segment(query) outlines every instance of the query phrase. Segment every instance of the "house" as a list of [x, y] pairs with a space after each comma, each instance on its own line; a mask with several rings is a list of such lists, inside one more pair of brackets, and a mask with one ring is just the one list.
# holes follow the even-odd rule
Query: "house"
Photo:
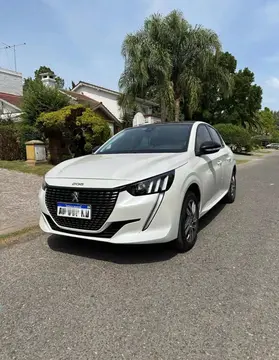
[[[115, 116], [103, 103], [79, 93], [73, 92], [62, 89], [59, 91], [69, 97], [72, 104], [81, 104], [89, 106], [92, 110], [101, 116], [107, 121], [111, 131], [111, 135], [113, 135], [121, 129], [122, 125], [121, 123]], [[55, 75], [46, 73], [40, 75], [43, 83], [45, 86], [54, 87], [56, 86]]]
[[18, 95], [11, 94], [0, 92], [0, 119], [5, 120], [11, 119], [12, 120], [16, 122], [21, 121], [21, 116], [22, 112], [21, 109], [21, 105], [23, 97]]
[[23, 97], [22, 98], [23, 90], [23, 83], [22, 74], [17, 72], [1, 68], [0, 69], [0, 119], [11, 119], [15, 121], [20, 121], [21, 111], [21, 105]]
[[72, 91], [61, 90], [61, 92], [65, 94], [71, 98], [71, 102], [73, 103], [85, 105], [89, 106], [93, 111], [101, 116], [107, 121], [111, 131], [111, 135], [115, 134], [121, 130], [122, 126], [121, 122], [110, 112], [106, 106], [101, 102], [96, 101], [82, 94], [76, 93], [70, 92]]
[[[103, 103], [116, 118], [121, 121], [123, 114], [121, 109], [118, 104], [118, 100], [121, 93], [116, 91], [112, 90], [96, 85], [82, 81], [80, 81], [72, 90], [72, 92], [78, 93], [86, 96], [102, 103]], [[158, 121], [158, 118], [155, 119], [154, 115], [151, 115], [154, 113], [154, 109], [158, 107], [158, 105], [151, 101], [138, 98], [137, 97], [136, 101], [139, 113], [140, 112], [151, 121]]]

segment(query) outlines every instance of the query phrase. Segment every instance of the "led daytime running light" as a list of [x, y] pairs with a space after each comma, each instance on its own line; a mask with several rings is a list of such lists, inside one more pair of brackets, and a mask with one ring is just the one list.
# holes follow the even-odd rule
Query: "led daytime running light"
[[131, 195], [136, 196], [147, 195], [166, 192], [171, 186], [173, 182], [174, 178], [174, 171], [170, 171], [172, 172], [165, 173], [155, 177], [138, 182], [134, 184], [128, 186], [126, 189]]

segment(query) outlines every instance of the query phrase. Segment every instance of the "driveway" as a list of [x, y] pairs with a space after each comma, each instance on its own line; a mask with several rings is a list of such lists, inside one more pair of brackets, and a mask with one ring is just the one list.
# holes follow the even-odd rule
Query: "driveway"
[[0, 235], [1, 235], [13, 232], [29, 226], [37, 225], [39, 217], [38, 197], [38, 193], [42, 182], [42, 178], [36, 175], [22, 173], [14, 171], [10, 171], [2, 168], [0, 168]]
[[42, 235], [26, 242], [2, 249], [0, 253], [0, 325], [1, 360], [40, 360], [108, 360], [112, 359], [127, 360], [224, 360], [249, 359], [258, 360], [279, 359], [279, 179], [279, 156], [275, 154], [263, 160], [239, 167], [237, 200], [233, 205], [219, 205], [202, 220], [198, 241], [193, 250], [186, 254], [175, 254], [168, 246], [120, 247]]

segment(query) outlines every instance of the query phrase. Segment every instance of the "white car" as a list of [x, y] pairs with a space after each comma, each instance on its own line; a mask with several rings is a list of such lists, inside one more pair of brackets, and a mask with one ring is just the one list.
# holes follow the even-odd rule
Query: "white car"
[[184, 252], [192, 248], [196, 241], [199, 219], [223, 198], [230, 203], [234, 202], [236, 191], [236, 165], [232, 151], [226, 146], [219, 133], [211, 126], [202, 122], [179, 122], [144, 125], [123, 130], [111, 138], [93, 154], [65, 161], [56, 166], [46, 174], [39, 196], [41, 209], [40, 226], [43, 232], [119, 244], [136, 244], [159, 243], [174, 241], [177, 250]]
[[266, 145], [266, 148], [277, 149], [279, 149], [279, 143], [273, 143]]

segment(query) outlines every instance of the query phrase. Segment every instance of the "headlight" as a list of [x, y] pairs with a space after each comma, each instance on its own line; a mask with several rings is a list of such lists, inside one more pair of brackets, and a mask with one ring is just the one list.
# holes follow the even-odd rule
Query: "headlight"
[[127, 186], [126, 189], [131, 195], [135, 196], [139, 196], [166, 192], [171, 186], [173, 182], [174, 178], [175, 171], [174, 170], [169, 172], [138, 182]]

